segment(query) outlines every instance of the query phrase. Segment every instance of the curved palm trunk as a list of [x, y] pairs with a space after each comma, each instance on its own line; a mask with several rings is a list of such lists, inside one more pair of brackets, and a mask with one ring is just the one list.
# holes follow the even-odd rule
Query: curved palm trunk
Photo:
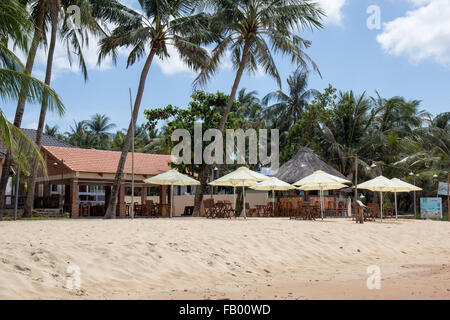
[[[25, 70], [28, 74], [32, 73], [33, 66], [40, 40], [41, 40], [45, 11], [44, 1], [40, 1], [39, 4], [38, 14], [35, 27], [31, 46], [28, 55]], [[16, 112], [13, 124], [17, 127], [20, 128], [23, 116], [25, 106], [26, 98], [26, 92], [22, 91], [20, 95], [16, 109]], [[9, 175], [9, 170], [7, 169], [2, 171], [0, 179], [0, 209], [4, 208], [5, 200], [5, 195], [7, 183]], [[7, 153], [3, 167], [4, 168], [8, 168], [12, 165], [12, 160]]]
[[206, 188], [207, 181], [208, 175], [209, 170], [204, 169], [201, 173], [199, 179], [200, 184], [196, 188], [194, 200], [194, 208], [193, 213], [192, 215], [196, 217], [200, 216], [200, 213], [201, 203], [203, 199], [204, 192]]
[[[224, 131], [225, 125], [235, 99], [237, 90], [242, 76], [245, 69], [246, 62], [248, 57], [249, 47], [248, 41], [245, 41], [241, 62], [237, 71], [228, 102], [224, 113], [219, 125], [219, 129], [222, 133]], [[197, 189], [194, 202], [194, 207], [193, 216], [198, 216], [199, 215], [201, 203], [203, 199], [203, 191], [206, 186], [206, 178], [204, 181], [202, 180], [200, 185]], [[202, 172], [210, 172], [211, 168], [211, 165], [206, 165]]]
[[[50, 85], [51, 79], [52, 67], [55, 48], [56, 42], [56, 37], [58, 26], [59, 11], [60, 9], [59, 5], [55, 5], [51, 10], [51, 22], [52, 26], [51, 35], [51, 39], [48, 53], [46, 71], [45, 80], [45, 84]], [[33, 208], [34, 201], [35, 181], [37, 176], [38, 170], [38, 166], [36, 163], [29, 179], [28, 186], [27, 195], [24, 210], [24, 217], [31, 217]], [[48, 95], [45, 94], [42, 102], [38, 126], [36, 134], [36, 139], [35, 143], [40, 150], [41, 147], [42, 135], [44, 128], [47, 109]]]
[[132, 137], [132, 125], [136, 123], [143, 94], [145, 86], [146, 79], [156, 51], [156, 48], [152, 47], [150, 52], [144, 65], [141, 75], [132, 115], [133, 121], [130, 122], [122, 149], [122, 151], [115, 177], [114, 183], [111, 190], [111, 194], [107, 208], [104, 218], [107, 219], [114, 219], [116, 215], [116, 209], [118, 193], [122, 180], [123, 172], [127, 155], [129, 151], [130, 146]]

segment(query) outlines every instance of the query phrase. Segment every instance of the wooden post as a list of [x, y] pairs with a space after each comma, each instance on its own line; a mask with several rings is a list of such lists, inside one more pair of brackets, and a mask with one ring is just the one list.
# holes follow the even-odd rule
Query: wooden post
[[448, 172], [447, 190], [448, 204], [447, 202], [448, 208], [448, 221], [450, 221], [450, 172]]
[[354, 155], [355, 165], [355, 183], [354, 202], [354, 209], [355, 219], [357, 223], [363, 223], [364, 218], [363, 218], [362, 214], [364, 213], [361, 213], [361, 218], [358, 211], [357, 210], [357, 194], [358, 176], [358, 167], [357, 163], [358, 159], [358, 155]]
[[79, 213], [78, 194], [78, 180], [72, 179], [70, 182], [69, 193], [70, 191], [70, 204], [69, 209], [70, 207], [70, 213], [72, 218], [77, 218], [79, 217]]
[[143, 185], [145, 186], [142, 186], [141, 191], [141, 204], [144, 205], [145, 205], [147, 198], [147, 186]]
[[[120, 218], [124, 218], [126, 217], [126, 213], [125, 194], [125, 185], [122, 183], [119, 188], [119, 193], [117, 207], [116, 211], [117, 209], [116, 216], [117, 214]], [[135, 205], [132, 202], [131, 206]]]

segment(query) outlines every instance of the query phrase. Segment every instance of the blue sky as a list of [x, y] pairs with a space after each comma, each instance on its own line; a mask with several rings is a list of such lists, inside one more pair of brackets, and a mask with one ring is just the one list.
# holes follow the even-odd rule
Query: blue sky
[[[310, 76], [310, 87], [321, 90], [330, 84], [341, 90], [353, 90], [358, 93], [365, 91], [370, 95], [374, 95], [377, 89], [384, 98], [399, 95], [411, 99], [422, 99], [422, 108], [434, 114], [450, 110], [450, 18], [450, 0], [318, 0], [328, 15], [323, 31], [301, 32], [302, 36], [312, 41], [312, 46], [307, 52], [319, 66], [323, 78], [315, 74]], [[127, 127], [130, 115], [128, 88], [135, 94], [143, 61], [125, 69], [126, 49], [115, 67], [109, 59], [100, 67], [96, 66], [97, 50], [91, 38], [91, 46], [85, 50], [89, 68], [89, 80], [85, 83], [75, 64], [72, 68], [67, 62], [64, 47], [57, 48], [52, 86], [62, 98], [67, 108], [65, 116], [61, 118], [49, 113], [46, 120], [49, 125], [58, 125], [61, 131], [66, 131], [73, 122], [87, 119], [95, 113], [107, 114], [119, 129]], [[152, 65], [145, 90], [138, 123], [144, 122], [143, 111], [148, 108], [163, 107], [170, 104], [182, 107], [187, 105], [192, 91], [192, 80], [196, 76], [173, 55], [168, 61], [157, 61]], [[222, 91], [228, 94], [235, 75], [229, 61], [225, 59], [220, 70], [204, 89], [211, 92]], [[260, 73], [254, 76], [245, 75], [240, 86], [258, 92], [260, 97], [277, 88], [275, 81]], [[33, 128], [37, 126], [40, 106], [27, 103], [22, 127]], [[371, 5], [378, 5], [381, 15], [380, 29], [369, 30], [366, 24], [368, 17], [367, 8]], [[276, 60], [283, 80], [296, 68], [287, 58], [280, 56]], [[43, 49], [38, 55], [34, 75], [42, 79], [45, 71], [45, 53]], [[16, 104], [8, 103], [2, 108], [9, 119], [13, 118]], [[124, 2], [138, 9], [136, 0], [124, 0]], [[287, 86], [283, 81], [283, 90]]]

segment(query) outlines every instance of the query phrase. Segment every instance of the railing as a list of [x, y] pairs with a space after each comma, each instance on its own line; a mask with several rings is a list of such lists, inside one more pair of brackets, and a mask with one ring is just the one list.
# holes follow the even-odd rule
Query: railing
[[44, 197], [35, 197], [34, 203], [34, 207], [37, 208], [59, 208], [60, 206], [60, 196], [58, 195], [54, 195], [56, 196]]
[[[10, 209], [14, 208], [15, 200], [16, 199], [15, 195], [6, 195], [5, 198], [5, 207], [6, 209]], [[26, 200], [26, 195], [19, 195], [18, 198], [18, 208], [23, 208]]]

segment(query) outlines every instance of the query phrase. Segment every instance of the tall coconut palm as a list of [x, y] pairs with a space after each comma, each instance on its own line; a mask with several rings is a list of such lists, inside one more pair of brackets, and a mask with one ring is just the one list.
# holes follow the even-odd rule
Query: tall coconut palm
[[[219, 130], [223, 131], [230, 111], [234, 102], [241, 78], [245, 71], [253, 73], [260, 69], [276, 80], [277, 84], [281, 89], [281, 79], [272, 53], [288, 56], [290, 60], [306, 69], [311, 65], [318, 72], [317, 66], [304, 50], [310, 46], [311, 42], [294, 33], [299, 30], [322, 28], [321, 20], [324, 14], [314, 2], [298, 0], [225, 0], [223, 1], [204, 1], [204, 10], [213, 11], [209, 29], [222, 36], [212, 52], [211, 63], [199, 74], [194, 85], [202, 85], [214, 75], [220, 65], [222, 59], [227, 52], [231, 51], [232, 62], [236, 73], [229, 99], [219, 126]], [[196, 194], [196, 200], [194, 214], [198, 216], [203, 194]], [[200, 179], [201, 184], [206, 184], [207, 176], [201, 174]], [[204, 172], [209, 172], [211, 168], [207, 167]]]
[[[16, 1], [1, 0], [0, 4], [1, 10], [1, 18], [2, 24], [1, 37], [6, 47], [8, 39], [13, 39], [20, 49], [28, 51], [27, 40], [27, 36], [33, 29], [32, 24], [28, 21], [29, 17], [24, 5]], [[31, 74], [32, 69], [39, 42], [40, 42], [42, 34], [42, 28], [44, 17], [44, 7], [42, 3], [37, 7], [36, 26], [34, 29], [34, 34], [25, 69], [26, 74]], [[3, 170], [0, 179], [0, 208], [3, 208], [6, 188], [9, 173], [8, 170]], [[23, 113], [23, 106], [20, 109], [18, 106], [13, 124], [20, 129]], [[27, 88], [23, 87], [18, 98], [19, 105], [23, 105], [27, 96]], [[10, 167], [12, 160], [9, 154], [5, 155], [4, 167]], [[4, 58], [11, 55], [0, 53]]]
[[313, 60], [305, 53], [304, 49], [309, 47], [311, 42], [294, 33], [299, 30], [322, 28], [321, 20], [324, 14], [317, 6], [317, 4], [301, 0], [289, 0], [285, 1], [273, 0], [227, 0], [223, 1], [206, 1], [206, 7], [214, 11], [209, 27], [222, 37], [212, 52], [211, 63], [199, 75], [196, 80], [196, 85], [203, 85], [217, 70], [221, 61], [227, 50], [231, 51], [233, 65], [236, 70], [235, 79], [233, 83], [229, 100], [219, 129], [223, 130], [228, 114], [232, 107], [241, 78], [245, 70], [254, 74], [260, 67], [264, 72], [275, 79], [281, 89], [281, 81], [275, 61], [272, 54], [277, 53], [288, 56], [291, 61], [306, 69], [311, 65], [315, 71], [319, 71]]
[[[45, 78], [44, 82], [48, 85], [50, 84], [52, 71], [53, 59], [56, 43], [56, 37], [58, 28], [61, 6], [60, 0], [55, 0], [54, 4], [50, 8], [49, 14], [51, 23], [51, 34], [50, 43], [47, 56], [47, 61]], [[34, 200], [34, 193], [35, 189], [34, 187], [38, 172], [37, 173], [37, 166], [32, 172], [29, 181], [26, 200], [23, 214], [26, 218], [32, 216], [32, 212]], [[40, 149], [42, 136], [45, 124], [45, 118], [48, 107], [46, 95], [42, 102], [35, 143]], [[66, 111], [63, 109], [58, 109], [57, 112], [61, 115]]]
[[[54, 91], [49, 88], [49, 86], [30, 76], [26, 69], [14, 53], [8, 49], [8, 40], [11, 40], [20, 49], [26, 51], [28, 47], [28, 40], [27, 33], [31, 31], [32, 27], [27, 12], [23, 6], [16, 1], [12, 0], [5, 1], [1, 0], [0, 3], [0, 83], [2, 84], [0, 88], [0, 96], [2, 100], [16, 100], [25, 93], [30, 101], [35, 103], [44, 101], [45, 96], [50, 107], [55, 108], [64, 108], [62, 103]], [[4, 204], [4, 193], [9, 172], [8, 168], [10, 167], [13, 161], [20, 164], [24, 168], [30, 171], [32, 165], [37, 161], [39, 165], [43, 164], [42, 158], [35, 144], [25, 135], [19, 130], [17, 126], [8, 122], [4, 117], [3, 112], [1, 112], [1, 135], [0, 139], [7, 148], [6, 160], [3, 166], [5, 170], [2, 171], [2, 183], [0, 195], [0, 209]]]
[[132, 136], [132, 124], [136, 123], [148, 73], [155, 55], [162, 59], [169, 57], [168, 45], [174, 46], [182, 59], [188, 66], [196, 70], [205, 66], [209, 58], [207, 51], [198, 44], [201, 38], [204, 42], [209, 33], [204, 27], [206, 21], [204, 13], [193, 14], [193, 9], [196, 1], [178, 0], [139, 0], [142, 13], [137, 13], [137, 18], [131, 19], [127, 22], [120, 25], [112, 31], [111, 35], [104, 38], [101, 42], [99, 61], [103, 59], [110, 54], [116, 62], [117, 49], [121, 47], [131, 47], [132, 49], [128, 57], [127, 67], [145, 57], [145, 62], [141, 74], [132, 113], [132, 119], [128, 128], [111, 193], [105, 218], [115, 218], [116, 207], [118, 192], [122, 179], [123, 171]]
[[[318, 92], [314, 89], [308, 89], [308, 73], [298, 68], [293, 74], [288, 77], [287, 81], [289, 92], [285, 93], [281, 90], [273, 91], [265, 96], [262, 101], [263, 105], [267, 106], [266, 112], [266, 116], [272, 120], [272, 127], [279, 129], [281, 132], [281, 140], [280, 145], [282, 149], [286, 141], [286, 135], [290, 128], [302, 117], [312, 98], [316, 96]], [[272, 101], [276, 102], [271, 105], [268, 104]]]
[[[63, 43], [67, 46], [68, 58], [69, 63], [72, 64], [71, 55], [71, 49], [75, 51], [79, 61], [79, 66], [83, 75], [85, 80], [87, 80], [87, 70], [82, 51], [83, 46], [88, 44], [88, 37], [89, 33], [99, 35], [104, 33], [100, 25], [103, 21], [105, 15], [110, 17], [109, 11], [102, 11], [98, 9], [103, 5], [114, 4], [113, 9], [120, 12], [125, 7], [117, 5], [115, 0], [54, 0], [50, 1], [46, 0], [46, 16], [51, 27], [50, 43], [48, 51], [45, 80], [45, 84], [50, 84], [52, 71], [53, 57], [57, 39], [58, 32]], [[36, 136], [36, 143], [40, 149], [45, 120], [48, 107], [45, 99], [42, 104]], [[34, 194], [35, 188], [32, 187], [27, 189], [27, 196], [24, 211], [24, 216], [31, 216], [34, 199]], [[69, 9], [72, 5], [76, 5], [80, 8], [79, 25], [76, 25], [70, 14]], [[29, 185], [34, 186], [37, 173], [34, 169], [29, 180]], [[56, 110], [61, 114], [62, 110]]]
[[237, 95], [237, 99], [240, 103], [239, 108], [235, 111], [237, 116], [244, 119], [251, 120], [255, 120], [260, 118], [263, 110], [259, 99], [256, 94], [258, 94], [256, 90], [251, 91], [247, 91], [246, 88], [243, 88], [238, 91]]
[[74, 125], [69, 127], [69, 131], [65, 131], [66, 140], [71, 144], [77, 147], [84, 148], [94, 148], [95, 140], [91, 132], [86, 129], [86, 125], [85, 121], [74, 121]]
[[96, 142], [96, 148], [104, 148], [108, 147], [111, 134], [109, 131], [110, 130], [117, 126], [113, 123], [111, 123], [111, 119], [106, 115], [102, 115], [97, 113], [91, 117], [91, 119], [85, 122], [87, 128], [91, 131], [94, 138]]
[[332, 113], [330, 117], [322, 120], [317, 129], [317, 138], [320, 142], [325, 158], [330, 159], [343, 174], [347, 175], [353, 172], [353, 165], [351, 156], [357, 154], [360, 156], [359, 163], [364, 168], [369, 168], [370, 164], [365, 163], [363, 159], [367, 159], [367, 154], [373, 151], [374, 146], [371, 140], [371, 136], [367, 134], [370, 128], [373, 124], [375, 115], [372, 109], [371, 101], [366, 97], [365, 93], [358, 96], [351, 92], [341, 92], [337, 101], [333, 107]]

